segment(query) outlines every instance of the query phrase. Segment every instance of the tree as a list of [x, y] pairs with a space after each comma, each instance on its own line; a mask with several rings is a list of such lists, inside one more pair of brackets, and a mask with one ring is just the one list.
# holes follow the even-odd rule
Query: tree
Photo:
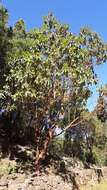
[[[73, 129], [72, 128], [69, 132], [70, 142], [67, 150], [69, 151], [69, 155], [77, 158], [78, 159], [82, 160], [84, 165], [89, 167], [90, 164], [104, 165], [106, 164], [107, 148], [107, 124], [103, 122], [98, 119], [96, 114], [93, 112], [84, 111], [82, 114], [84, 119], [82, 123], [78, 125]], [[67, 153], [68, 155], [68, 152]]]
[[107, 120], [107, 98], [106, 100], [107, 94], [107, 90], [105, 85], [103, 88], [102, 86], [99, 90], [99, 97], [97, 103], [97, 104], [94, 111], [96, 114], [99, 120], [100, 120], [105, 123]]
[[17, 39], [20, 38], [18, 39], [22, 38], [25, 38], [26, 37], [26, 33], [25, 24], [23, 20], [21, 19], [19, 20], [15, 23], [13, 30], [13, 33], [16, 39], [17, 37]]
[[[56, 138], [55, 132], [58, 127], [62, 129], [61, 133], [76, 125], [81, 122], [80, 115], [75, 114], [71, 117], [70, 115], [70, 121], [66, 120], [66, 115], [69, 103], [74, 103], [74, 108], [76, 105], [76, 114], [80, 104], [83, 106], [90, 94], [89, 86], [96, 82], [96, 76], [94, 72], [94, 64], [100, 64], [106, 61], [107, 57], [107, 46], [102, 41], [96, 33], [87, 28], [82, 29], [79, 34], [80, 35], [75, 35], [70, 32], [68, 25], [64, 25], [59, 23], [52, 14], [49, 14], [44, 20], [43, 26], [39, 29], [35, 29], [30, 31], [26, 33], [26, 38], [23, 38], [23, 35], [17, 35], [17, 39], [15, 42], [13, 38], [13, 50], [10, 55], [8, 65], [10, 71], [6, 79], [7, 82], [5, 86], [4, 92], [5, 102], [4, 108], [8, 111], [15, 111], [19, 108], [23, 113], [23, 119], [26, 125], [29, 123], [30, 127], [32, 124], [35, 132], [36, 156], [36, 170], [39, 170], [40, 163], [46, 154], [50, 142], [55, 136]], [[18, 48], [14, 51], [15, 46]], [[18, 23], [15, 27], [20, 25]], [[19, 46], [21, 40], [21, 47]], [[76, 97], [75, 101], [72, 99]]]
[[2, 94], [4, 84], [5, 84], [6, 75], [8, 71], [8, 64], [7, 66], [8, 55], [11, 48], [11, 44], [9, 43], [9, 39], [11, 36], [11, 26], [10, 29], [7, 25], [8, 19], [8, 13], [7, 9], [5, 9], [1, 4], [0, 7], [0, 107], [2, 106], [3, 92]]

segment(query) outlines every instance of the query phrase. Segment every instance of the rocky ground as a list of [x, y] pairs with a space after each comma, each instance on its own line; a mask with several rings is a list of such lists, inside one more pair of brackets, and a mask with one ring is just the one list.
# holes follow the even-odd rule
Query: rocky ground
[[47, 167], [44, 167], [42, 170], [40, 175], [38, 176], [34, 175], [36, 174], [28, 170], [24, 170], [20, 168], [17, 171], [16, 167], [17, 168], [15, 160], [11, 161], [7, 158], [0, 160], [0, 190], [72, 190], [73, 188], [72, 177], [68, 177], [68, 174], [64, 173], [65, 171], [64, 165], [62, 165], [60, 169], [64, 170], [62, 171], [58, 171], [52, 165]]
[[13, 175], [3, 176], [0, 180], [0, 190], [72, 190], [73, 188], [72, 183], [68, 183], [63, 180], [60, 176], [53, 174], [43, 175], [35, 177], [34, 177], [31, 175], [27, 176], [24, 174], [15, 174]]
[[[52, 161], [51, 159], [51, 164], [47, 166], [48, 165], [43, 165], [42, 167], [41, 174], [40, 176], [36, 176], [32, 169], [32, 163], [27, 161], [27, 163], [21, 162], [21, 165], [19, 165], [20, 162], [18, 161], [19, 157], [15, 160], [9, 160], [8, 158], [4, 158], [0, 159], [0, 190], [81, 190], [82, 186], [86, 187], [88, 185], [87, 184], [92, 186], [96, 183], [97, 184], [104, 180], [106, 180], [107, 182], [107, 167], [100, 168], [93, 166], [95, 167], [85, 169], [81, 162], [73, 159], [70, 157], [58, 157], [57, 161]], [[85, 188], [84, 190], [88, 190], [89, 189]], [[22, 156], [23, 155], [21, 151], [21, 156]], [[21, 161], [22, 161], [22, 157], [21, 157]]]
[[[48, 168], [38, 176], [35, 175], [35, 173], [31, 173], [27, 172], [27, 173], [22, 170], [19, 171], [21, 172], [16, 173], [16, 172], [5, 174], [7, 173], [1, 175], [0, 178], [0, 190], [81, 190], [82, 185], [83, 186], [85, 187], [88, 185], [93, 187], [94, 184], [97, 184], [101, 182], [102, 180], [107, 179], [107, 168], [97, 169], [72, 169], [72, 171], [70, 171], [70, 170], [64, 173], [60, 172], [59, 173], [55, 173], [49, 168]], [[102, 172], [100, 178], [99, 177], [98, 171]], [[87, 190], [87, 188], [84, 188], [84, 190]]]

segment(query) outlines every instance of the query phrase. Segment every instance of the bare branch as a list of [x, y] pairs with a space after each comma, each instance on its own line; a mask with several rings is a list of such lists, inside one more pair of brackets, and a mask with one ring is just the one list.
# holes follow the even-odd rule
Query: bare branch
[[71, 128], [76, 126], [84, 121], [83, 119], [80, 121], [74, 124], [74, 122], [76, 122], [79, 118], [79, 117], [75, 119], [70, 123], [70, 124], [66, 126], [64, 130], [63, 130], [58, 134], [53, 136], [53, 138], [58, 136], [62, 134], [67, 130]]

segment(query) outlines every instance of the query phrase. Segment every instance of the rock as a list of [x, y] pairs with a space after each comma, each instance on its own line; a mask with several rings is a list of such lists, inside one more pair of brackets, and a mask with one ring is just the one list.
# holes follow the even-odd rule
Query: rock
[[0, 186], [4, 186], [8, 187], [8, 177], [4, 176], [2, 178], [1, 176], [0, 182]]
[[8, 190], [27, 190], [26, 186], [25, 186], [22, 184], [11, 184], [10, 186], [9, 184]]
[[8, 190], [8, 188], [6, 187], [0, 187], [0, 190]]
[[33, 174], [19, 174], [21, 173], [11, 174], [6, 176], [1, 177], [0, 182], [0, 190], [72, 190], [84, 185], [85, 186], [89, 184], [92, 186], [93, 184], [98, 183], [98, 177], [101, 176], [101, 181], [103, 176], [103, 179], [107, 180], [107, 167], [103, 168], [96, 168], [98, 167], [91, 169], [86, 169], [72, 168], [72, 170], [66, 170], [66, 173], [58, 173], [58, 175], [53, 173], [49, 173], [48, 175], [44, 173], [39, 176], [35, 176], [33, 172]]

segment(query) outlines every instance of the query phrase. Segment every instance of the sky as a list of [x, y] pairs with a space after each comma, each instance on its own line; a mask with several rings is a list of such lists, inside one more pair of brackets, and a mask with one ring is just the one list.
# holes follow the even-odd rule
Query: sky
[[[25, 20], [27, 30], [31, 29], [32, 28], [41, 26], [43, 16], [45, 16], [50, 12], [52, 12], [58, 20], [62, 23], [69, 24], [70, 28], [70, 30], [74, 33], [78, 33], [81, 27], [88, 26], [93, 30], [99, 33], [99, 34], [106, 43], [107, 41], [107, 23], [106, 25], [107, 19], [107, 0], [2, 0], [3, 3], [8, 10], [9, 12], [9, 24], [13, 26], [16, 21], [21, 18]], [[97, 75], [98, 73], [99, 80], [101, 85], [107, 84], [107, 62], [106, 64], [99, 66], [95, 68]], [[95, 105], [97, 100], [98, 94], [95, 89], [95, 87], [93, 87], [93, 94], [91, 98], [89, 99], [88, 104], [87, 103], [89, 109], [92, 110]]]

